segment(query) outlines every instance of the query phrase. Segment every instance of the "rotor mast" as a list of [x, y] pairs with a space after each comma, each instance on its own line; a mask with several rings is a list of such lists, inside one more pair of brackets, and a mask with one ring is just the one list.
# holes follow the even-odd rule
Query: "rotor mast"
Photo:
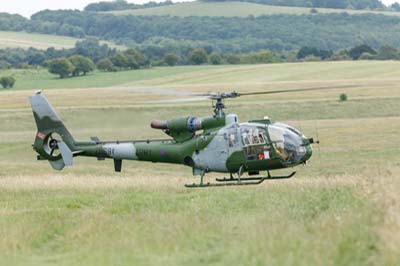
[[221, 117], [225, 116], [225, 111], [224, 113], [225, 105], [222, 98], [218, 98], [220, 99], [217, 99], [215, 103], [213, 101], [214, 113], [216, 117]]
[[225, 112], [224, 111], [226, 107], [224, 103], [224, 99], [229, 98], [235, 98], [239, 96], [239, 94], [238, 93], [234, 91], [235, 92], [225, 93], [213, 93], [205, 95], [206, 96], [214, 101], [215, 101], [215, 103], [213, 102], [214, 113], [216, 117], [221, 117], [225, 116]]

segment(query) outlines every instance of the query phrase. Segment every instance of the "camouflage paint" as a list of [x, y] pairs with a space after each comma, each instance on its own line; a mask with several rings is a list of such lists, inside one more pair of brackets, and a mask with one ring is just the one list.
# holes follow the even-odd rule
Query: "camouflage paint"
[[[33, 147], [38, 154], [40, 159], [49, 161], [54, 169], [59, 170], [65, 168], [62, 155], [51, 156], [46, 148], [49, 144], [51, 133], [59, 134], [74, 156], [81, 156], [94, 157], [100, 159], [106, 158], [118, 160], [134, 160], [163, 163], [182, 164], [193, 168], [196, 175], [208, 172], [218, 172], [233, 173], [238, 172], [241, 167], [246, 171], [257, 171], [270, 170], [291, 167], [304, 162], [310, 158], [313, 153], [310, 144], [306, 139], [302, 140], [306, 151], [304, 159], [293, 164], [284, 163], [277, 154], [273, 146], [267, 129], [271, 120], [260, 120], [239, 124], [236, 116], [232, 115], [226, 117], [209, 117], [201, 119], [202, 134], [196, 135], [191, 130], [187, 131], [188, 118], [178, 118], [167, 122], [172, 129], [168, 132], [173, 138], [165, 141], [133, 141], [105, 143], [94, 141], [76, 141], [72, 136], [47, 100], [41, 93], [29, 97], [38, 130]], [[245, 127], [251, 127], [256, 128], [265, 134], [267, 143], [263, 146], [270, 146], [269, 158], [259, 158], [247, 159], [245, 153], [245, 146], [241, 139], [241, 130]], [[230, 146], [229, 138], [233, 134], [237, 140]]]

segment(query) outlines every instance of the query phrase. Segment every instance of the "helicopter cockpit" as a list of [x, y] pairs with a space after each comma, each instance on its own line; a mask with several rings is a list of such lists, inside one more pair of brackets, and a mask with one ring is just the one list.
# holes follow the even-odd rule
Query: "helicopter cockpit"
[[241, 126], [241, 136], [247, 160], [266, 160], [271, 158], [272, 154], [272, 150], [274, 150], [276, 155], [281, 159], [283, 163], [290, 165], [291, 164], [298, 164], [303, 160], [306, 154], [306, 148], [303, 143], [304, 136], [296, 129], [288, 125], [280, 123], [273, 123], [264, 127], [250, 126]]
[[277, 154], [281, 159], [285, 163], [290, 164], [294, 164], [298, 163], [302, 161], [306, 154], [306, 148], [303, 143], [304, 136], [296, 129], [288, 125], [281, 123], [274, 123], [268, 126], [268, 131], [271, 142]]

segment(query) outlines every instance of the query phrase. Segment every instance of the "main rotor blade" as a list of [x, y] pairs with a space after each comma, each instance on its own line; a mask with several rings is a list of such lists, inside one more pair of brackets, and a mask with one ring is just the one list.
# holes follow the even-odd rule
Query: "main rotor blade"
[[181, 103], [192, 102], [196, 102], [206, 100], [207, 100], [210, 98], [202, 96], [204, 97], [198, 97], [187, 98], [169, 99], [165, 100], [147, 101], [146, 103], [152, 104], [169, 103]]
[[283, 90], [268, 91], [260, 92], [256, 92], [242, 93], [238, 93], [238, 96], [260, 95], [272, 94], [285, 93], [298, 92], [311, 91], [326, 90], [341, 89], [346, 88], [350, 88], [361, 87], [358, 85], [345, 85], [341, 86], [332, 86], [318, 87], [308, 88], [289, 90], [291, 89]]

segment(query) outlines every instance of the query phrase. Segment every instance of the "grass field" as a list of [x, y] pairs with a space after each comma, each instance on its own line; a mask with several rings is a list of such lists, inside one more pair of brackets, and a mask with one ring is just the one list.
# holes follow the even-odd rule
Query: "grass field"
[[[57, 49], [68, 48], [73, 48], [75, 44], [79, 39], [70, 37], [52, 35], [31, 33], [22, 32], [18, 32], [0, 31], [0, 48], [22, 48], [26, 49], [31, 47], [44, 50], [50, 47], [53, 47]], [[110, 42], [103, 42], [108, 44], [111, 47], [119, 49], [124, 49], [124, 47], [116, 45]]]
[[[0, 91], [0, 265], [279, 265], [399, 265], [400, 257], [400, 139], [398, 135], [400, 127], [400, 62], [337, 62], [240, 66], [159, 68], [110, 74], [96, 73], [77, 82], [73, 79], [58, 80], [42, 71], [20, 74], [17, 89]], [[74, 167], [61, 172], [54, 172], [46, 162], [37, 162], [31, 146], [36, 127], [26, 98], [38, 87], [42, 88], [76, 138], [85, 139], [95, 135], [102, 139], [118, 139], [163, 137], [163, 133], [149, 128], [151, 119], [164, 119], [182, 115], [206, 116], [211, 112], [209, 102], [151, 104], [147, 102], [174, 97], [186, 98], [189, 91], [239, 90], [244, 91], [310, 87], [351, 85], [356, 87], [317, 92], [251, 97], [228, 101], [229, 110], [238, 114], [241, 121], [266, 116], [294, 125], [310, 136], [315, 136], [318, 128], [321, 145], [309, 164], [297, 168], [298, 175], [292, 180], [270, 182], [257, 187], [187, 190], [182, 184], [194, 182], [190, 169], [180, 166], [132, 162], [124, 162], [122, 175], [113, 173], [112, 162], [81, 158], [76, 159]], [[339, 94], [345, 92], [349, 97], [348, 102], [338, 102]]]
[[[150, 15], [165, 16], [165, 15], [182, 17], [191, 16], [214, 16], [237, 17], [246, 17], [251, 15], [256, 16], [282, 14], [292, 14], [297, 15], [310, 14], [310, 8], [296, 7], [272, 6], [253, 3], [237, 2], [219, 2], [209, 3], [196, 1], [196, 2], [179, 3], [172, 5], [157, 7], [129, 10], [104, 12], [106, 13], [110, 13], [118, 15]], [[350, 14], [361, 14], [368, 13], [381, 14], [393, 16], [400, 16], [399, 12], [370, 11], [356, 10], [330, 9], [324, 8], [317, 8], [319, 13], [339, 13], [346, 12]]]

